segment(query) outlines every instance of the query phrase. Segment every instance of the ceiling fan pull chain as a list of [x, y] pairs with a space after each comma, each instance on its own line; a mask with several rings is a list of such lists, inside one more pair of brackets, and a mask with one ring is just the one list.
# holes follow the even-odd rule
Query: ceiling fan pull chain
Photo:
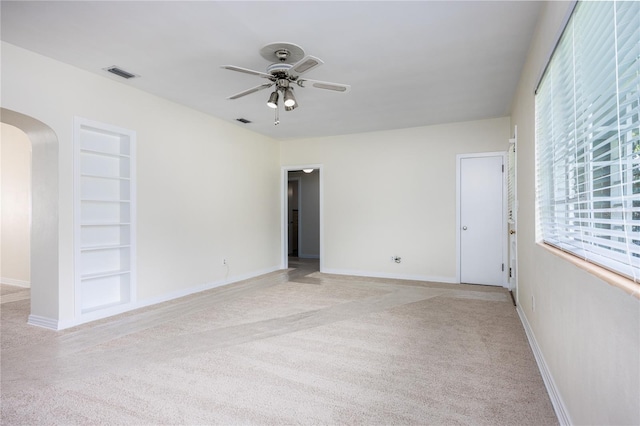
[[278, 125], [279, 123], [279, 115], [278, 111], [279, 109], [276, 105], [275, 112], [274, 125]]

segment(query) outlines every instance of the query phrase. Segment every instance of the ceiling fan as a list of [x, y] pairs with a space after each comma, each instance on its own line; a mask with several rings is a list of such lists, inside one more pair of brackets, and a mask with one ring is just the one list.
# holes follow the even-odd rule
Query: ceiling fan
[[[228, 97], [227, 99], [235, 99], [275, 86], [274, 90], [270, 95], [267, 105], [277, 111], [280, 94], [282, 94], [285, 111], [291, 111], [297, 107], [298, 103], [293, 93], [293, 87], [311, 87], [338, 92], [346, 92], [351, 89], [349, 85], [307, 79], [300, 76], [323, 64], [323, 61], [316, 57], [305, 54], [304, 50], [300, 46], [290, 43], [279, 42], [267, 44], [260, 50], [261, 56], [272, 63], [267, 67], [266, 72], [262, 72], [231, 65], [225, 65], [221, 67], [228, 70], [259, 76], [269, 81]], [[278, 124], [278, 119], [276, 115], [276, 124]]]

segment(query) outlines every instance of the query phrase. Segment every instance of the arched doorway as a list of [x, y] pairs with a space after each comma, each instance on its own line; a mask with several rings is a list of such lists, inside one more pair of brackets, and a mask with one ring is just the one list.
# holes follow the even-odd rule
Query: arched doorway
[[58, 140], [54, 131], [44, 123], [29, 116], [0, 107], [0, 121], [20, 129], [28, 136], [32, 146], [32, 158], [31, 240], [30, 262], [31, 266], [31, 313], [29, 317], [29, 324], [57, 329], [59, 315], [59, 261], [58, 244], [59, 238], [58, 215]]

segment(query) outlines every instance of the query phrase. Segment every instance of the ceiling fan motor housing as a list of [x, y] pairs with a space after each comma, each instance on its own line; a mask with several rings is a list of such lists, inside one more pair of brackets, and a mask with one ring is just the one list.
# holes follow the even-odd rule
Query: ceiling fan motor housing
[[275, 63], [268, 66], [267, 71], [270, 74], [276, 77], [287, 78], [289, 69], [293, 66], [291, 64], [281, 63]]

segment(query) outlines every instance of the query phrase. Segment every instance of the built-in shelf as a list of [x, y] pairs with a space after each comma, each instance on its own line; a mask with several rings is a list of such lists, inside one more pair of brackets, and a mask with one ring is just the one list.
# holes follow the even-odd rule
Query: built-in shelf
[[131, 274], [129, 270], [124, 271], [122, 270], [116, 270], [114, 271], [108, 271], [95, 273], [87, 274], [82, 275], [81, 278], [83, 280], [92, 280], [100, 278], [116, 276], [127, 274]]
[[108, 176], [93, 174], [83, 173], [79, 176], [83, 177], [94, 178], [112, 180], [130, 180], [130, 178], [129, 177], [115, 176]]
[[87, 222], [81, 224], [82, 227], [103, 226], [127, 226], [131, 224], [127, 222]]
[[91, 149], [81, 148], [80, 151], [82, 153], [92, 154], [117, 158], [123, 157], [124, 158], [128, 158], [131, 156], [129, 155], [123, 154], [115, 152], [108, 152]]
[[135, 295], [135, 132], [76, 117], [74, 138], [75, 150], [75, 245], [76, 311], [79, 316], [92, 312], [117, 308], [121, 310], [123, 304], [133, 303]]
[[83, 198], [79, 201], [84, 202], [89, 202], [108, 203], [128, 203], [131, 201], [129, 200], [120, 200], [100, 199], [91, 199]]
[[116, 301], [118, 302], [109, 303], [96, 306], [92, 307], [87, 307], [83, 310], [83, 314], [87, 314], [99, 311], [103, 311], [111, 309], [119, 308], [123, 305], [120, 301]]
[[81, 247], [80, 251], [89, 251], [104, 250], [117, 249], [126, 248], [130, 248], [130, 245], [111, 245], [93, 246], [89, 246]]

